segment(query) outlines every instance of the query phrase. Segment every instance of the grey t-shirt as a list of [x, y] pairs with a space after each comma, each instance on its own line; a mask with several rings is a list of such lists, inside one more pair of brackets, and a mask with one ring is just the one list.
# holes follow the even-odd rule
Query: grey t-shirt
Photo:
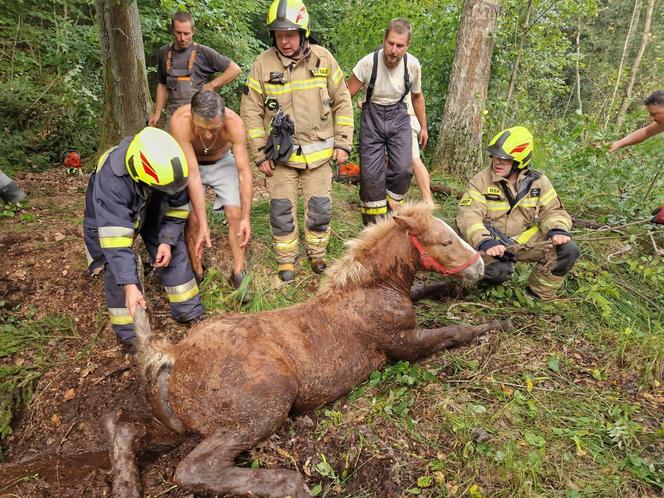
[[[231, 60], [209, 47], [199, 44], [197, 48], [197, 51], [192, 70], [191, 80], [192, 86], [199, 89], [207, 82], [210, 75], [224, 72], [230, 64]], [[172, 67], [175, 69], [187, 69], [189, 60], [194, 44], [193, 44], [185, 50], [178, 50], [174, 48], [172, 60]], [[159, 53], [157, 79], [158, 83], [167, 84], [166, 61], [169, 48], [169, 44], [161, 47]]]

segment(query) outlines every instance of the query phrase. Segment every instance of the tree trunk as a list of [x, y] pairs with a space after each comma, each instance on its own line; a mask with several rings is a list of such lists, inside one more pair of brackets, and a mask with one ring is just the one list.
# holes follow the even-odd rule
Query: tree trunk
[[639, 47], [631, 68], [630, 78], [620, 110], [617, 119], [617, 125], [619, 129], [622, 124], [624, 119], [624, 115], [628, 109], [631, 99], [631, 94], [636, 80], [636, 76], [643, 56], [651, 37], [650, 31], [655, 4], [655, 0], [649, 0], [647, 11], [644, 23], [642, 35]]
[[516, 52], [510, 76], [506, 99], [506, 104], [504, 109], [503, 116], [501, 123], [501, 128], [504, 128], [512, 99], [519, 67], [521, 55], [523, 50], [529, 29], [529, 25], [532, 8], [532, 0], [528, 0], [527, 10], [525, 20], [523, 26], [524, 27], [520, 37], [518, 48]]
[[144, 49], [137, 5], [135, 0], [96, 0], [104, 83], [104, 103], [101, 121], [100, 146], [99, 150], [103, 151], [116, 144], [122, 137], [136, 133], [144, 127], [152, 107], [152, 103], [149, 91], [146, 71]]
[[493, 37], [500, 8], [500, 0], [464, 0], [463, 12], [460, 21], [456, 43], [455, 56], [439, 135], [432, 166], [433, 171], [455, 173], [466, 179], [481, 166], [482, 113], [487, 96], [490, 74], [490, 67], [493, 45]]
[[611, 98], [605, 115], [606, 117], [604, 125], [604, 129], [606, 129], [608, 125], [619, 86], [623, 68], [630, 44], [640, 16], [641, 0], [635, 0], [633, 9], [627, 33], [619, 66]]

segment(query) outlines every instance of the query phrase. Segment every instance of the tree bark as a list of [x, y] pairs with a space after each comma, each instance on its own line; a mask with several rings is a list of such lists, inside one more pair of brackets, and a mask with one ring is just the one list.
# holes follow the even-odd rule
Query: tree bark
[[466, 178], [481, 166], [482, 112], [486, 103], [490, 74], [490, 66], [494, 40], [493, 37], [500, 8], [500, 0], [465, 0], [456, 42], [455, 56], [440, 131], [432, 165], [433, 171], [454, 173]]
[[137, 5], [135, 0], [96, 0], [104, 84], [104, 102], [101, 120], [100, 152], [116, 144], [120, 138], [137, 133], [144, 127], [152, 106], [148, 85], [142, 36]]
[[634, 5], [627, 33], [619, 66], [611, 98], [605, 115], [606, 117], [604, 125], [604, 129], [606, 129], [610, 120], [612, 113], [613, 107], [618, 90], [622, 74], [623, 68], [632, 38], [640, 16], [641, 0], [634, 0]]
[[649, 0], [649, 2], [644, 23], [643, 30], [639, 47], [631, 68], [630, 74], [630, 78], [620, 110], [617, 119], [617, 125], [619, 129], [624, 121], [624, 116], [628, 108], [631, 101], [631, 94], [636, 80], [636, 76], [643, 56], [651, 37], [650, 31], [655, 4], [655, 0]]

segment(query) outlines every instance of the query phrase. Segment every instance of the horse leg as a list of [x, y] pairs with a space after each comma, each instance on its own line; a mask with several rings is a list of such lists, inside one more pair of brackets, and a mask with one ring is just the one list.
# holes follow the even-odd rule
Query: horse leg
[[405, 359], [411, 361], [425, 357], [437, 351], [465, 344], [491, 330], [509, 330], [513, 328], [511, 321], [507, 320], [501, 321], [493, 320], [484, 324], [473, 326], [456, 325], [432, 329], [417, 328], [412, 331], [402, 334], [386, 353], [394, 359]]
[[178, 465], [174, 479], [176, 483], [184, 489], [199, 494], [215, 494], [228, 493], [236, 495], [257, 496], [273, 498], [282, 498], [286, 496], [293, 498], [307, 498], [311, 496], [302, 476], [295, 471], [285, 470], [240, 468], [235, 466], [235, 459], [240, 453], [249, 449], [262, 440], [268, 437], [273, 431], [257, 434], [239, 434], [225, 430], [220, 430], [203, 441]]
[[121, 409], [117, 409], [103, 417], [103, 424], [110, 447], [111, 468], [113, 485], [112, 496], [116, 498], [142, 498], [140, 476], [136, 456], [137, 451], [149, 441], [157, 442], [159, 449], [165, 450], [182, 442], [184, 437], [169, 430], [152, 418], [145, 415], [138, 415], [128, 414]]
[[467, 290], [460, 283], [453, 281], [445, 281], [427, 285], [424, 284], [413, 286], [410, 291], [411, 301], [416, 302], [425, 299], [432, 299], [441, 300], [444, 298], [457, 297]]

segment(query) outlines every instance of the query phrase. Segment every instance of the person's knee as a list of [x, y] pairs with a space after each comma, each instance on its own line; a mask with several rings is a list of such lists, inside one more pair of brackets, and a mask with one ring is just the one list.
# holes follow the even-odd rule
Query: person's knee
[[239, 224], [241, 219], [241, 208], [238, 206], [224, 206], [224, 210], [226, 218], [230, 226], [235, 226]]
[[504, 261], [496, 261], [485, 266], [483, 281], [484, 283], [499, 284], [511, 279], [514, 271], [513, 263]]
[[328, 229], [332, 213], [331, 200], [329, 197], [317, 196], [313, 196], [308, 200], [307, 219], [307, 227], [310, 231], [319, 232], [326, 232]]
[[568, 273], [580, 256], [580, 252], [577, 245], [573, 240], [566, 243], [556, 246], [556, 263], [551, 273], [556, 276], [563, 276]]
[[295, 227], [292, 212], [292, 202], [288, 199], [272, 199], [270, 202], [270, 222], [273, 235], [278, 236], [288, 235], [294, 231]]

